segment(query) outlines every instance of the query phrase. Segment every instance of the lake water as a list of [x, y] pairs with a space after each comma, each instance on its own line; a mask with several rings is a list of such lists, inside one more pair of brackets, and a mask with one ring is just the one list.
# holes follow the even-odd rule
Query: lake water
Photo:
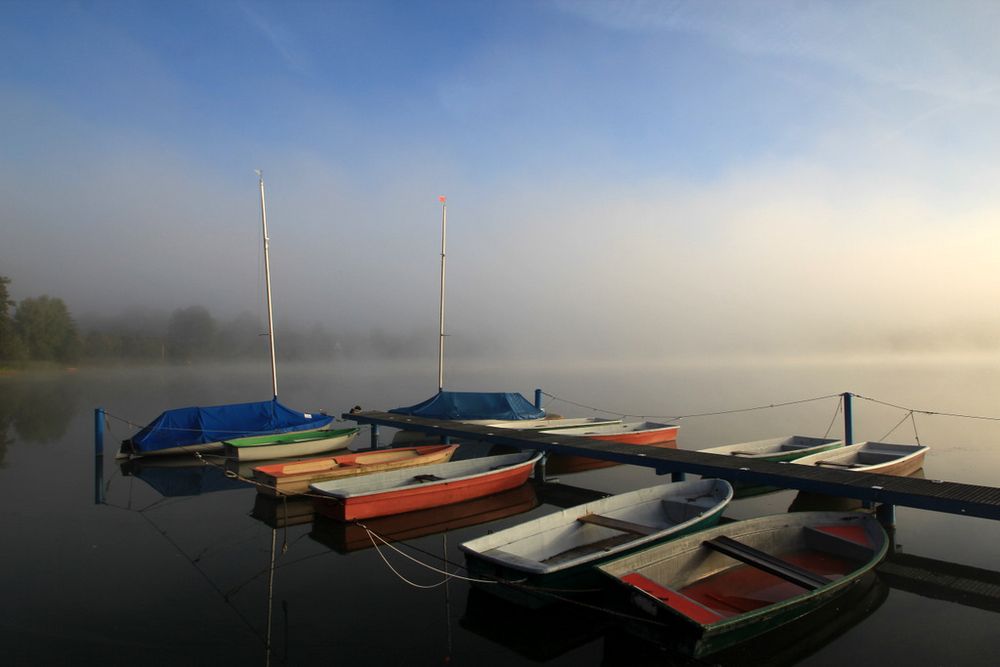
[[[532, 486], [454, 516], [442, 511], [405, 524], [378, 523], [382, 531], [411, 531], [395, 551], [373, 548], [368, 536], [310, 518], [308, 505], [263, 503], [252, 490], [209, 469], [122, 468], [114, 456], [118, 442], [166, 408], [267, 399], [270, 390], [268, 366], [261, 366], [95, 370], [0, 378], [0, 505], [4, 525], [2, 641], [6, 664], [281, 665], [621, 665], [690, 663], [632, 639], [601, 619], [560, 609], [539, 618], [479, 594], [458, 578], [449, 580], [405, 557], [461, 574], [460, 542], [556, 509]], [[1000, 415], [1000, 357], [941, 357], [672, 364], [449, 365], [445, 385], [454, 390], [545, 390], [547, 410], [569, 416], [592, 416], [588, 406], [640, 416], [665, 417], [731, 410], [850, 392], [913, 409], [990, 417]], [[705, 663], [800, 664], [994, 665], [1000, 645], [1000, 604], [987, 605], [882, 579], [860, 596], [835, 607], [796, 640], [762, 641]], [[1000, 485], [1000, 421], [916, 414], [915, 425], [897, 408], [855, 398], [855, 440], [919, 441], [932, 447], [923, 471], [927, 478]], [[378, 410], [417, 403], [436, 391], [435, 363], [357, 362], [280, 367], [281, 402], [298, 409], [342, 414], [355, 405]], [[837, 398], [829, 398], [791, 406], [682, 420], [679, 447], [689, 449], [794, 434], [843, 436]], [[901, 553], [1000, 571], [1000, 523], [898, 508], [895, 541]], [[617, 493], [665, 481], [647, 470], [621, 466], [560, 476], [563, 485]], [[796, 494], [784, 491], [736, 501], [726, 513], [732, 519], [786, 511]], [[111, 414], [103, 459], [95, 459], [93, 437], [96, 406]], [[369, 442], [366, 430], [355, 447]]]

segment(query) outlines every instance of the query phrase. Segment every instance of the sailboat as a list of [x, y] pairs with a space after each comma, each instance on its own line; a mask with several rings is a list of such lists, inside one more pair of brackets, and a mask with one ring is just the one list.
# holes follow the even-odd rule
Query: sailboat
[[[277, 401], [276, 365], [269, 265], [269, 240], [267, 229], [263, 174], [258, 171], [260, 194], [268, 324], [268, 334], [271, 364], [272, 399], [265, 401], [219, 405], [206, 407], [194, 406], [167, 410], [132, 436], [121, 443], [118, 458], [138, 456], [186, 454], [222, 450], [226, 441], [255, 436], [328, 430], [334, 418], [326, 414], [300, 412], [287, 407]], [[330, 430], [330, 435], [354, 436], [359, 428], [335, 430]], [[347, 447], [350, 438], [338, 438], [338, 447]]]
[[[517, 392], [457, 392], [444, 390], [445, 295], [447, 204], [446, 197], [442, 195], [438, 198], [442, 206], [439, 323], [438, 387], [435, 395], [414, 405], [392, 409], [388, 412], [437, 419], [466, 420], [482, 420], [487, 423], [529, 420], [541, 420], [546, 416], [544, 411]], [[393, 444], [402, 444], [425, 438], [424, 434], [412, 431], [400, 431], [394, 437]]]

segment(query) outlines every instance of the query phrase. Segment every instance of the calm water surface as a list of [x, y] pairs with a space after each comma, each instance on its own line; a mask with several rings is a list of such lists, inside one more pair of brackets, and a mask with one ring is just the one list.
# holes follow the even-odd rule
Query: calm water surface
[[[540, 618], [502, 604], [422, 566], [389, 549], [375, 550], [366, 534], [312, 518], [309, 505], [265, 503], [250, 489], [210, 469], [135, 466], [124, 471], [113, 455], [118, 441], [169, 407], [267, 399], [269, 387], [268, 367], [126, 369], [0, 377], [0, 500], [5, 536], [3, 554], [4, 600], [0, 629], [6, 664], [282, 665], [621, 665], [692, 664], [630, 639], [605, 620], [559, 608]], [[454, 363], [445, 382], [454, 390], [546, 390], [548, 410], [570, 416], [591, 416], [586, 406], [643, 416], [693, 415], [851, 392], [909, 408], [987, 416], [1000, 416], [1000, 358], [921, 359], [641, 365], [493, 367]], [[704, 661], [709, 664], [797, 664], [994, 665], [1000, 644], [1000, 614], [956, 596], [886, 581], [884, 576], [789, 639], [768, 640]], [[925, 477], [993, 485], [1000, 484], [1000, 422], [921, 415], [898, 425], [907, 412], [868, 401], [855, 401], [855, 438], [930, 444]], [[436, 391], [436, 367], [429, 363], [354, 363], [281, 367], [278, 385], [283, 403], [304, 410], [386, 409], [418, 402]], [[379, 532], [404, 531], [403, 553], [440, 570], [461, 571], [460, 542], [556, 509], [545, 490], [529, 487], [454, 514], [438, 511], [406, 523], [378, 523]], [[902, 553], [1000, 571], [1000, 523], [898, 508], [895, 542]], [[842, 436], [836, 398], [787, 407], [681, 420], [680, 448], [692, 448], [794, 434]], [[619, 467], [560, 476], [561, 484], [616, 493], [664, 481], [647, 470]], [[779, 492], [736, 501], [726, 513], [734, 519], [788, 510], [796, 493]], [[93, 408], [102, 406], [112, 415], [105, 456], [94, 464]]]

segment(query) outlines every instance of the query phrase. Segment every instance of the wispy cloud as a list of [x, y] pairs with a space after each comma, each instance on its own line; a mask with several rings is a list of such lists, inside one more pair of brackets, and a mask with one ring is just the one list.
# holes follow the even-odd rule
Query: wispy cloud
[[311, 61], [299, 40], [288, 27], [271, 18], [265, 16], [244, 2], [239, 5], [248, 24], [263, 36], [265, 40], [278, 55], [288, 68], [299, 75], [311, 75], [313, 69]]

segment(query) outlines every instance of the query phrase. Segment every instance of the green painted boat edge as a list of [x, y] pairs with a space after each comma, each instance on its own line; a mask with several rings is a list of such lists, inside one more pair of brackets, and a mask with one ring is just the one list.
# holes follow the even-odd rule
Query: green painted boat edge
[[342, 429], [334, 429], [300, 432], [291, 432], [258, 436], [251, 436], [224, 441], [224, 445], [240, 448], [245, 448], [307, 442], [337, 438], [359, 433], [360, 427], [353, 427]]

